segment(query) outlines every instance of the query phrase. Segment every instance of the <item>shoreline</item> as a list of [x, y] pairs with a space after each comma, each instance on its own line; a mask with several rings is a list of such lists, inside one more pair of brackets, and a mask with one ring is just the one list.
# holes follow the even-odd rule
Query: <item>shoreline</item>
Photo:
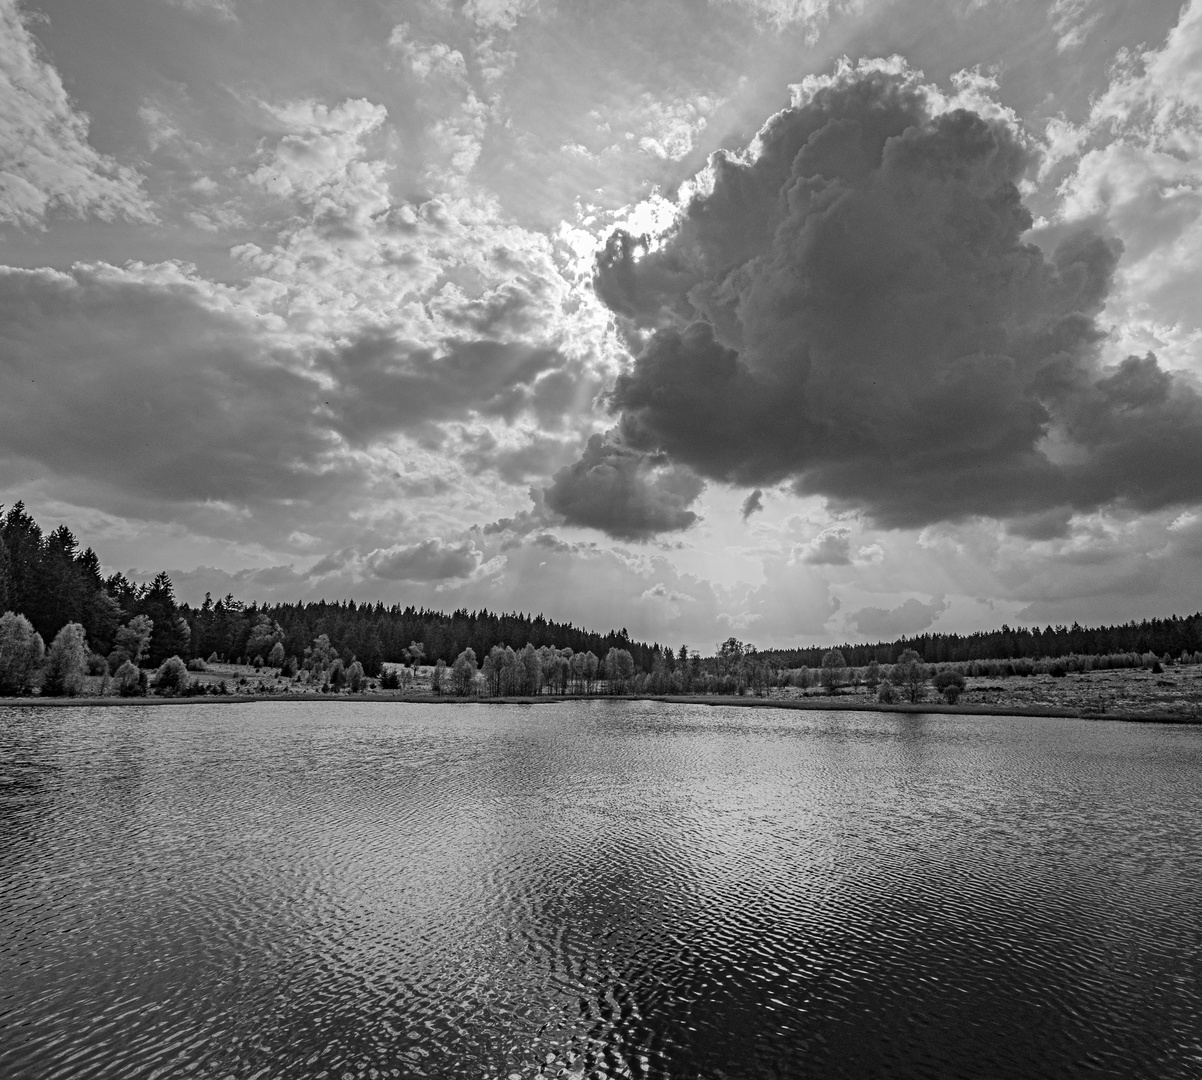
[[950, 704], [938, 702], [884, 704], [877, 702], [806, 699], [781, 699], [709, 695], [543, 695], [494, 698], [423, 694], [360, 693], [353, 696], [307, 692], [282, 694], [242, 694], [171, 697], [149, 696], [125, 698], [113, 696], [41, 697], [0, 697], [0, 707], [18, 708], [143, 707], [205, 704], [209, 705], [284, 702], [446, 704], [534, 705], [568, 701], [647, 701], [664, 703], [808, 711], [835, 711], [978, 716], [1026, 717], [1202, 726], [1202, 713], [1192, 716], [1160, 711], [1136, 712], [1118, 710], [1103, 712], [1046, 706], [1011, 706], [988, 704]]

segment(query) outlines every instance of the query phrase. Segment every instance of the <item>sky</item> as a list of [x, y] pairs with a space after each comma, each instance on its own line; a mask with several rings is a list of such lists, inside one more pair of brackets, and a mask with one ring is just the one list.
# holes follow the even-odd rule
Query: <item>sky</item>
[[1202, 0], [644, 0], [0, 0], [0, 504], [22, 499], [45, 529], [65, 521], [113, 569], [141, 578], [167, 568], [182, 600], [231, 592], [247, 601], [331, 599], [521, 611], [706, 651], [731, 634], [765, 648], [1021, 625], [1117, 622], [1202, 609]]

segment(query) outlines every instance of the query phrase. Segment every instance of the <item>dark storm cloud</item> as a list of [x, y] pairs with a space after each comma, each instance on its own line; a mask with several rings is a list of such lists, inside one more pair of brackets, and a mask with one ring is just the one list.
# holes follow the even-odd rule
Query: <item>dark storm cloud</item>
[[1028, 517], [1056, 508], [1090, 509], [1119, 499], [1144, 509], [1202, 498], [1202, 397], [1147, 356], [1109, 371], [1099, 367], [1097, 322], [1120, 252], [1117, 244], [1083, 232], [1064, 241], [1050, 257], [1022, 239], [1032, 222], [1016, 188], [1029, 163], [1026, 149], [1007, 125], [961, 109], [934, 115], [927, 93], [911, 76], [863, 70], [840, 76], [767, 123], [751, 156], [715, 155], [712, 191], [693, 197], [676, 232], [657, 249], [617, 232], [598, 261], [596, 287], [639, 354], [609, 398], [625, 452], [663, 453], [707, 478], [749, 486], [791, 481], [798, 492], [824, 495], [839, 507], [863, 509], [878, 525], [912, 526], [969, 516]]
[[594, 527], [618, 538], [640, 540], [658, 533], [686, 529], [697, 520], [697, 514], [687, 508], [701, 493], [705, 484], [690, 468], [670, 462], [661, 455], [648, 454], [604, 442], [600, 435], [593, 435], [580, 460], [556, 473], [552, 484], [545, 492], [545, 504], [572, 524]]
[[[72, 498], [84, 497], [117, 512], [173, 520], [187, 507], [203, 507], [206, 521], [253, 512], [253, 526], [277, 536], [283, 519], [341, 519], [347, 504], [382, 488], [370, 465], [351, 451], [403, 431], [437, 445], [444, 438], [439, 424], [474, 415], [512, 420], [525, 409], [552, 428], [562, 419], [563, 379], [575, 365], [554, 348], [456, 337], [425, 347], [381, 331], [365, 331], [340, 346], [314, 351], [240, 305], [237, 296], [168, 267], [119, 269], [80, 265], [69, 273], [0, 267], [0, 472], [29, 476], [32, 462], [56, 478]], [[413, 495], [440, 493], [445, 479], [397, 474], [391, 490]], [[496, 466], [505, 475], [529, 472], [532, 464], [519, 446]]]
[[763, 510], [763, 504], [762, 500], [763, 492], [761, 488], [756, 488], [746, 497], [741, 507], [741, 513], [743, 521], [746, 522], [753, 513]]
[[221, 501], [266, 507], [280, 500], [327, 499], [357, 479], [337, 453], [337, 437], [312, 420], [319, 390], [312, 381], [290, 370], [248, 317], [215, 309], [218, 305], [184, 281], [137, 281], [98, 267], [78, 267], [69, 275], [47, 270], [0, 269], [0, 455], [42, 464], [56, 474], [139, 501], [152, 516], [185, 502]]
[[562, 380], [555, 377], [568, 362], [555, 348], [486, 339], [449, 339], [436, 346], [420, 345], [384, 331], [366, 332], [340, 348], [321, 352], [316, 363], [336, 384], [327, 397], [332, 421], [343, 437], [356, 444], [368, 443], [383, 433], [448, 420], [474, 412], [511, 421], [527, 409], [551, 421], [563, 398]]

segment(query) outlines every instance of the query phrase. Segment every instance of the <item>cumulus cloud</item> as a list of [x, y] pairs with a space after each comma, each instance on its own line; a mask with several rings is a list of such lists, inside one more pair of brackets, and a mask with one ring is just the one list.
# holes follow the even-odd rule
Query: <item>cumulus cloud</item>
[[800, 550], [801, 561], [815, 565], [846, 565], [851, 563], [850, 547], [851, 539], [851, 530], [845, 527], [833, 527], [822, 531]]
[[1180, 18], [1161, 47], [1119, 52], [1107, 89], [1094, 100], [1087, 122], [1072, 130], [1065, 154], [1081, 155], [1060, 186], [1060, 224], [1101, 220], [1124, 242], [1125, 252], [1119, 278], [1121, 287], [1107, 309], [1126, 349], [1156, 348], [1181, 367], [1194, 366], [1202, 340], [1202, 313], [1196, 300], [1202, 288], [1202, 4], [1195, 0], [1182, 8]]
[[89, 119], [72, 104], [56, 69], [42, 55], [22, 16], [17, 0], [0, 0], [0, 222], [29, 227], [42, 226], [48, 214], [56, 211], [76, 217], [94, 216], [108, 222], [120, 218], [138, 222], [153, 222], [155, 216], [136, 171], [97, 151], [88, 141]]
[[944, 597], [937, 597], [925, 605], [914, 597], [895, 608], [864, 607], [848, 616], [848, 622], [860, 634], [866, 637], [885, 640], [918, 633], [928, 628], [949, 607]]
[[752, 514], [763, 510], [763, 503], [762, 499], [763, 493], [762, 489], [756, 488], [744, 500], [741, 507], [741, 513], [743, 521], [746, 522]]
[[603, 441], [601, 435], [593, 435], [580, 460], [556, 473], [551, 486], [545, 492], [546, 505], [572, 524], [596, 528], [614, 537], [635, 540], [646, 539], [658, 533], [687, 529], [697, 521], [698, 515], [687, 508], [701, 493], [705, 484], [690, 468], [672, 463], [661, 455], [647, 454]]
[[396, 546], [375, 551], [366, 560], [372, 574], [379, 578], [392, 581], [416, 581], [423, 582], [470, 577], [479, 567], [483, 559], [482, 553], [470, 542], [448, 543], [439, 538], [429, 538], [417, 544]]
[[365, 162], [364, 138], [379, 130], [388, 116], [384, 107], [362, 99], [349, 99], [331, 108], [317, 102], [306, 100], [268, 109], [277, 122], [284, 126], [286, 132], [272, 149], [266, 162], [250, 176], [250, 180], [276, 195], [313, 199], [328, 188], [345, 198], [344, 188], [366, 180], [369, 184], [378, 177], [382, 164]]
[[770, 119], [746, 153], [716, 153], [671, 234], [657, 244], [615, 232], [598, 261], [595, 288], [616, 315], [637, 358], [617, 381], [609, 401], [625, 451], [661, 454], [707, 478], [749, 486], [791, 481], [799, 493], [823, 495], [837, 506], [860, 509], [878, 526], [903, 527], [981, 515], [1008, 519], [1060, 507], [1092, 508], [1120, 501], [1145, 508], [1202, 499], [1202, 398], [1190, 383], [1162, 370], [1153, 356], [1102, 367], [1099, 322], [1121, 246], [1084, 230], [1068, 235], [1050, 256], [1023, 238], [1033, 223], [1017, 187], [1034, 161], [1026, 139], [1003, 110], [984, 118], [928, 86], [901, 62], [841, 64], [834, 75], [802, 84], [796, 104]]

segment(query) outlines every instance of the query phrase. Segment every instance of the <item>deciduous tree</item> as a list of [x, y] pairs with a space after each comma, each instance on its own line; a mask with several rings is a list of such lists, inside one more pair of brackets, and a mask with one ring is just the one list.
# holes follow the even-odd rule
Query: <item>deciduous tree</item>
[[81, 624], [71, 622], [63, 626], [56, 635], [47, 652], [43, 671], [42, 694], [49, 696], [75, 696], [83, 690], [88, 669], [88, 655], [85, 630]]

